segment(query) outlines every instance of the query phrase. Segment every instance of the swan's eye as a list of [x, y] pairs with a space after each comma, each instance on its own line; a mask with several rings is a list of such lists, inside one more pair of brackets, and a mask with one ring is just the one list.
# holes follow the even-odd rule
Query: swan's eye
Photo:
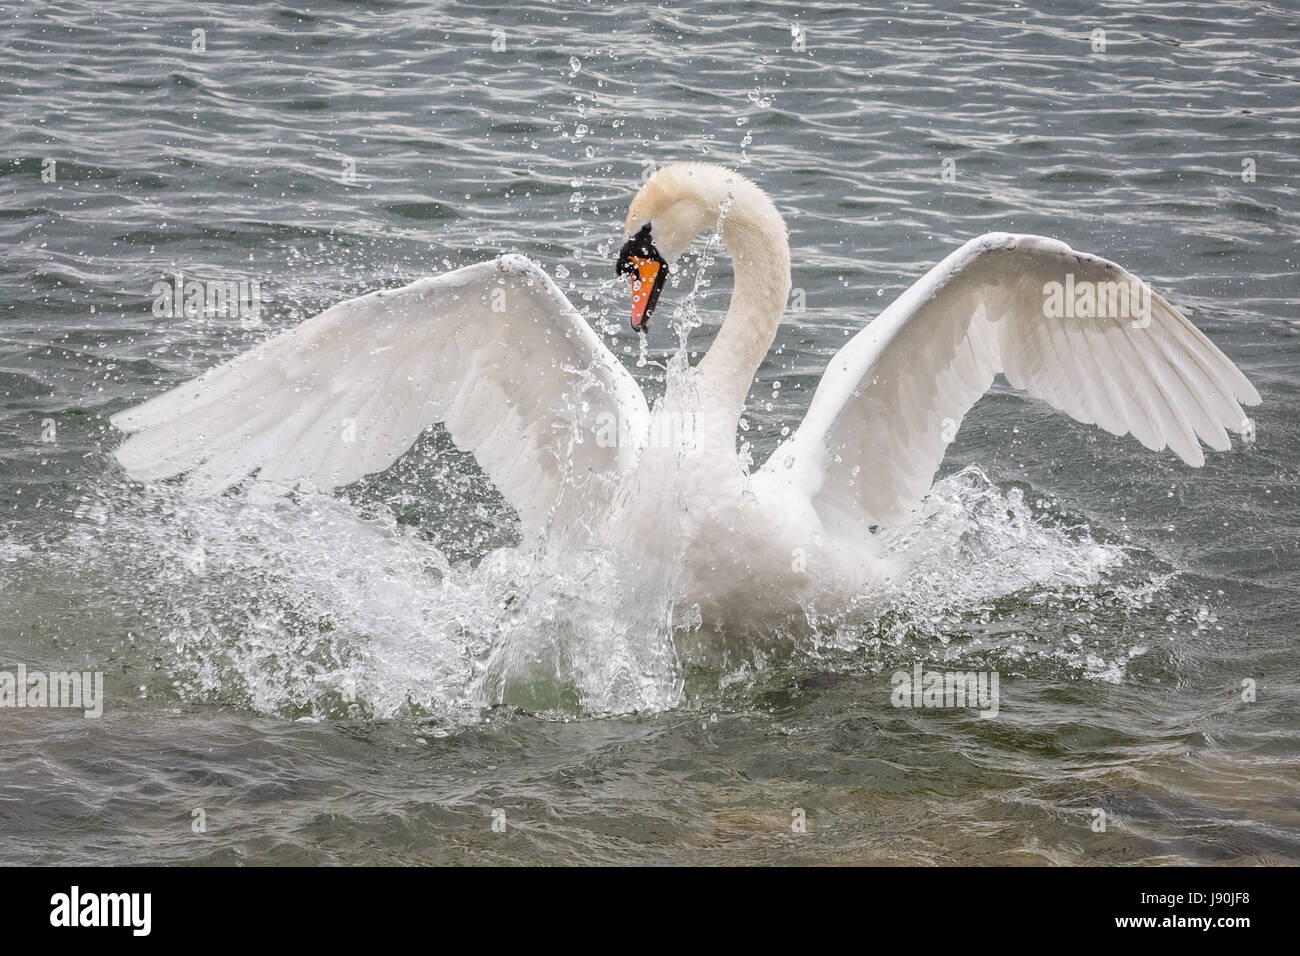
[[647, 331], [650, 318], [669, 270], [666, 262], [656, 249], [651, 234], [651, 223], [645, 223], [637, 233], [627, 239], [621, 251], [616, 267], [617, 274], [630, 276], [632, 288], [631, 324], [634, 330], [643, 333]]

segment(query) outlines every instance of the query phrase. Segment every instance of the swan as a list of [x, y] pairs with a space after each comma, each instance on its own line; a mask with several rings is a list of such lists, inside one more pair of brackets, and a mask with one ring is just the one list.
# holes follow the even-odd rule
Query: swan
[[752, 473], [737, 454], [738, 428], [751, 383], [778, 330], [792, 286], [786, 223], [769, 197], [755, 183], [722, 166], [686, 162], [659, 168], [631, 200], [615, 270], [631, 279], [631, 328], [645, 335], [673, 265], [696, 238], [708, 231], [732, 258], [734, 284], [730, 305], [710, 348], [694, 367], [682, 347], [668, 365], [666, 394], [651, 409], [633, 377], [541, 268], [513, 254], [345, 301], [188, 382], [111, 418], [129, 437], [114, 453], [128, 475], [144, 482], [180, 477], [191, 494], [214, 495], [248, 479], [281, 489], [333, 489], [390, 466], [426, 428], [441, 422], [458, 448], [469, 452], [519, 517], [525, 534], [627, 556], [630, 573], [669, 582], [675, 599], [699, 610], [699, 619], [735, 630], [814, 608], [834, 613], [871, 585], [900, 571], [875, 538], [879, 528], [901, 524], [926, 495], [959, 423], [997, 376], [1077, 419], [1202, 466], [1203, 448], [1230, 449], [1229, 433], [1250, 427], [1242, 407], [1261, 400], [1242, 372], [1175, 308], [1117, 264], [1041, 236], [991, 233], [968, 240], [917, 281], [831, 358], [800, 426]]

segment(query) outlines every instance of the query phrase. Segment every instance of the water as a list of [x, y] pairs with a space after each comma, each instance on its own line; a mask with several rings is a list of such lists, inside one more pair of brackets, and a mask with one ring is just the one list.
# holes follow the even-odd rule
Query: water
[[[0, 860], [10, 863], [564, 863], [568, 862], [1255, 863], [1300, 862], [1300, 690], [1295, 663], [1298, 422], [1299, 14], [1286, 4], [1143, 4], [963, 5], [697, 4], [632, 11], [618, 4], [140, 5], [8, 2], [0, 37], [0, 602], [0, 667], [103, 670], [108, 698], [102, 719], [17, 709], [0, 716]], [[736, 164], [772, 193], [786, 217], [806, 311], [790, 316], [751, 393], [745, 436], [759, 462], [800, 418], [829, 355], [960, 240], [990, 229], [1044, 233], [1119, 260], [1170, 298], [1240, 364], [1261, 391], [1256, 437], [1196, 469], [1070, 421], [1001, 387], [963, 425], [926, 508], [888, 540], [914, 560], [912, 572], [793, 648], [709, 668], [679, 666], [653, 627], [623, 614], [607, 555], [561, 556], [520, 538], [511, 514], [468, 457], [431, 432], [392, 470], [324, 499], [227, 498], [201, 505], [127, 483], [114, 466], [108, 416], [350, 295], [514, 251], [542, 262], [654, 396], [676, 342], [661, 326], [644, 360], [626, 327], [626, 287], [612, 277], [624, 208], [650, 164], [691, 158]], [[891, 675], [916, 663], [1000, 673], [1000, 715], [891, 707]], [[155, 318], [152, 285], [174, 274], [260, 280], [265, 304], [260, 328], [218, 317]], [[695, 299], [702, 349], [731, 290], [725, 257], [707, 268]], [[679, 306], [697, 277], [684, 267], [660, 311]]]

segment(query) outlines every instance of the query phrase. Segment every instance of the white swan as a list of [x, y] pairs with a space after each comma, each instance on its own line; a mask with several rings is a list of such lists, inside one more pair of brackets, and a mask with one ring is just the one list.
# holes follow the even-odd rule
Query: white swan
[[1258, 404], [1259, 394], [1234, 364], [1183, 316], [1116, 264], [1039, 236], [993, 233], [966, 242], [906, 291], [832, 358], [800, 428], [752, 475], [737, 458], [737, 428], [748, 390], [782, 319], [791, 283], [785, 223], [768, 197], [750, 181], [719, 166], [683, 163], [660, 169], [632, 199], [618, 271], [633, 276], [632, 326], [644, 333], [672, 263], [700, 233], [713, 229], [734, 262], [732, 303], [711, 347], [695, 369], [678, 353], [665, 395], [652, 413], [635, 381], [546, 275], [523, 257], [509, 256], [343, 302], [199, 377], [111, 419], [131, 436], [115, 453], [128, 474], [147, 481], [188, 473], [187, 488], [214, 494], [244, 479], [329, 490], [390, 466], [427, 427], [442, 421], [459, 448], [468, 449], [526, 526], [579, 545], [609, 547], [634, 558], [636, 573], [670, 576], [676, 597], [699, 605], [704, 620], [729, 627], [811, 607], [832, 611], [893, 567], [878, 552], [872, 527], [899, 523], [926, 494], [957, 425], [997, 375], [1077, 419], [1202, 465], [1201, 442], [1222, 451], [1248, 424], [1240, 404]]

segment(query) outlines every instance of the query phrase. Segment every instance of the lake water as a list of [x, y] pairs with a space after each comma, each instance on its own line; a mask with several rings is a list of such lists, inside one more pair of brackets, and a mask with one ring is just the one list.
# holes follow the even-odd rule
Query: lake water
[[[1300, 14], [1289, 4], [1122, 3], [696, 4], [509, 3], [116, 4], [7, 2], [0, 42], [0, 669], [103, 671], [106, 700], [100, 720], [62, 711], [0, 710], [0, 861], [8, 863], [1300, 863], [1300, 671], [1297, 667], [1300, 294]], [[1196, 468], [1077, 423], [1000, 385], [967, 417], [923, 511], [889, 540], [915, 560], [913, 573], [866, 614], [829, 622], [791, 655], [752, 657], [723, 672], [682, 668], [631, 697], [610, 694], [601, 666], [640, 639], [602, 598], [597, 569], [546, 565], [519, 545], [513, 516], [470, 459], [433, 431], [391, 470], [328, 497], [289, 502], [235, 495], [202, 504], [126, 481], [110, 455], [119, 438], [106, 419], [344, 298], [513, 251], [529, 255], [557, 279], [652, 395], [675, 340], [660, 328], [643, 369], [626, 323], [627, 285], [612, 275], [627, 201], [653, 165], [689, 158], [736, 165], [771, 193], [790, 225], [795, 277], [807, 310], [790, 316], [751, 393], [746, 436], [759, 462], [801, 417], [826, 362], [849, 336], [961, 241], [988, 230], [1042, 233], [1117, 260], [1153, 284], [1243, 368], [1262, 394], [1254, 437]], [[894, 708], [890, 675], [917, 665], [999, 673], [1000, 713]], [[258, 280], [265, 303], [256, 325], [218, 316], [156, 318], [153, 286], [175, 275]], [[724, 311], [731, 278], [723, 257], [694, 305], [708, 318]], [[491, 668], [503, 651], [535, 662], [535, 674], [503, 681]], [[666, 290], [661, 310], [681, 304], [686, 284]]]

